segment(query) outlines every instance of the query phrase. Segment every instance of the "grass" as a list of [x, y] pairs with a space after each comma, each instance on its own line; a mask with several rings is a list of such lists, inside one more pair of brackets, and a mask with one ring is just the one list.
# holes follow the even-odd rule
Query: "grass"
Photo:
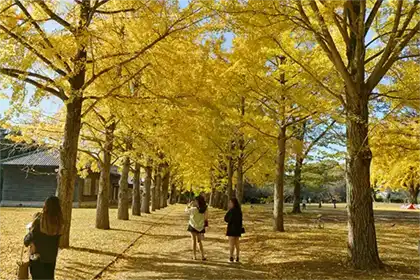
[[[118, 256], [137, 238], [142, 237], [103, 272], [100, 278], [107, 279], [297, 279], [419, 279], [419, 256], [417, 250], [417, 244], [419, 237], [418, 211], [401, 211], [397, 206], [376, 204], [375, 211], [376, 228], [380, 255], [386, 266], [384, 270], [372, 271], [357, 271], [348, 267], [346, 260], [346, 242], [347, 234], [346, 213], [343, 205], [339, 204], [337, 210], [326, 204], [320, 210], [316, 204], [311, 204], [302, 215], [285, 215], [285, 233], [272, 232], [271, 215], [271, 206], [244, 206], [244, 225], [247, 232], [241, 240], [242, 245], [241, 264], [229, 264], [223, 218], [224, 212], [220, 210], [210, 209], [210, 225], [204, 244], [208, 261], [191, 261], [190, 239], [186, 230], [187, 218], [183, 212], [183, 205], [176, 205], [149, 215], [133, 218], [129, 221], [119, 221], [115, 219], [116, 211], [111, 209], [111, 226], [115, 229], [107, 231], [94, 229], [95, 209], [74, 209], [71, 242], [72, 248], [60, 252], [57, 266], [56, 279], [91, 279]], [[19, 254], [26, 223], [30, 220], [35, 209], [19, 208], [0, 208], [0, 278], [7, 279], [14, 278], [15, 264]], [[314, 226], [313, 220], [318, 214], [323, 214], [324, 224], [323, 230]]]

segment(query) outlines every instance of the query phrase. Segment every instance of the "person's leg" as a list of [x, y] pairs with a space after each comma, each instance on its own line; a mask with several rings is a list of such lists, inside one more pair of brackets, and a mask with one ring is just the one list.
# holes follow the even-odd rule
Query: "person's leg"
[[39, 260], [35, 260], [37, 261], [30, 261], [30, 268], [29, 266], [31, 277], [32, 275], [32, 279], [44, 279], [44, 277], [42, 273], [43, 271], [42, 265]]
[[196, 237], [197, 239], [196, 233], [192, 232], [191, 233], [192, 246], [193, 252], [193, 259], [196, 259]]
[[228, 237], [229, 241], [229, 246], [230, 256], [230, 260], [233, 261], [234, 250], [235, 244], [235, 237], [230, 236]]
[[55, 272], [55, 263], [45, 263], [44, 266], [45, 276], [46, 278], [44, 279], [49, 279], [53, 280], [55, 275], [54, 276]]
[[203, 261], [205, 258], [204, 252], [201, 236], [201, 234], [197, 234], [197, 239], [199, 244], [199, 248], [201, 253], [202, 259]]
[[236, 256], [236, 260], [239, 261], [240, 249], [239, 241], [239, 237], [235, 237], [235, 242]]

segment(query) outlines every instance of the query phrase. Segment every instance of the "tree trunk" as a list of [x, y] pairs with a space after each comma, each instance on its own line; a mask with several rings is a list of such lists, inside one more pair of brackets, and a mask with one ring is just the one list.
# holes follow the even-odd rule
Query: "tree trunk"
[[177, 196], [176, 185], [175, 183], [171, 183], [171, 187], [170, 200], [170, 204], [174, 204], [178, 201], [176, 200]]
[[215, 207], [215, 199], [216, 191], [214, 186], [213, 188], [212, 186], [211, 191], [210, 197], [209, 204], [211, 207]]
[[284, 222], [283, 211], [284, 203], [283, 205], [284, 199], [284, 179], [285, 163], [286, 141], [286, 126], [282, 125], [280, 129], [277, 141], [277, 149], [276, 172], [276, 182], [274, 190], [274, 208], [273, 212], [274, 220], [274, 230], [277, 231], [284, 232]]
[[298, 155], [297, 155], [294, 172], [294, 200], [292, 212], [293, 213], [298, 214], [296, 213], [301, 213], [300, 205], [301, 187], [301, 183], [303, 160], [302, 158], [298, 158]]
[[184, 187], [183, 189], [183, 184], [184, 184], [182, 180], [181, 182], [179, 192], [177, 192], [177, 203], [181, 203], [181, 200], [183, 191]]
[[[81, 125], [82, 97], [78, 96], [74, 93], [74, 97], [66, 103], [66, 117], [63, 143], [60, 149], [60, 162], [58, 174], [58, 184], [56, 193], [60, 201], [64, 222], [64, 226], [63, 233], [60, 239], [60, 248], [69, 248], [70, 231], [72, 212], [72, 206], [74, 189], [77, 172], [76, 165], [77, 154], [79, 137], [80, 133]], [[79, 78], [84, 80], [84, 75]]]
[[243, 203], [244, 190], [243, 175], [243, 151], [241, 151], [239, 157], [238, 156], [237, 171], [237, 178], [236, 193], [236, 197], [240, 203]]
[[409, 189], [410, 197], [410, 203], [413, 204], [417, 205], [418, 203], [418, 197], [420, 190], [420, 184], [416, 184], [412, 183]]
[[216, 190], [215, 192], [214, 203], [214, 207], [216, 208], [220, 208], [220, 191]]
[[140, 164], [136, 162], [135, 164], [134, 177], [132, 195], [132, 215], [139, 216], [141, 216], [141, 197], [140, 178]]
[[[145, 191], [143, 196], [142, 207], [142, 212], [145, 213], [150, 213], [150, 209], [151, 191], [152, 173], [152, 169], [150, 160], [149, 159], [147, 165], [145, 169], [146, 174], [145, 183]], [[152, 203], [153, 205], [153, 201], [152, 199]]]
[[[239, 154], [237, 160], [237, 178], [236, 193], [236, 197], [239, 201], [239, 203], [243, 203], [244, 187], [243, 181], [244, 173], [243, 175], [244, 155], [245, 146], [244, 141], [244, 137], [242, 133], [239, 136], [238, 144]], [[241, 98], [241, 117], [243, 118], [245, 114], [245, 98], [243, 95]]]
[[165, 171], [162, 182], [162, 187], [161, 204], [162, 208], [163, 208], [167, 207], [168, 195], [170, 176], [170, 172], [169, 167], [167, 164], [165, 167]]
[[151, 204], [151, 211], [155, 211], [156, 209], [156, 175], [154, 175], [154, 178], [153, 183], [151, 189], [151, 200], [150, 198]]
[[103, 156], [102, 162], [100, 165], [101, 169], [99, 181], [99, 188], [97, 197], [96, 216], [96, 228], [101, 229], [110, 229], [109, 216], [109, 196], [111, 184], [110, 176], [111, 166], [111, 153], [113, 149], [113, 142], [115, 126], [115, 122], [113, 122], [105, 128], [105, 139], [104, 148], [102, 152]]
[[302, 169], [304, 157], [303, 159], [303, 151], [304, 139], [306, 127], [306, 121], [302, 121], [301, 126], [299, 124], [297, 125], [298, 129], [297, 133], [296, 140], [299, 141], [298, 145], [299, 145], [296, 150], [295, 166], [294, 173], [294, 200], [292, 212], [296, 214], [301, 212], [300, 206], [301, 186]]
[[220, 209], [225, 210], [228, 208], [228, 199], [229, 201], [226, 189], [226, 185], [225, 187], [221, 193], [221, 198]]
[[[73, 58], [73, 73], [68, 79], [71, 89], [70, 95], [69, 99], [65, 101], [66, 111], [66, 117], [64, 131], [63, 143], [60, 149], [60, 161], [58, 173], [58, 184], [56, 194], [60, 201], [64, 222], [63, 233], [60, 238], [60, 248], [68, 248], [70, 245], [70, 231], [72, 212], [72, 206], [74, 189], [77, 173], [76, 164], [79, 138], [81, 126], [82, 107], [83, 99], [83, 92], [81, 90], [85, 83], [86, 77], [86, 61], [87, 55], [86, 44], [80, 43]], [[83, 1], [80, 7], [80, 18], [76, 40], [84, 41], [80, 38], [84, 36], [91, 10], [90, 1]]]
[[121, 220], [128, 220], [129, 218], [129, 210], [128, 189], [128, 177], [130, 165], [130, 158], [127, 156], [125, 156], [123, 164], [122, 172], [119, 184], [118, 203], [118, 219]]
[[155, 208], [159, 210], [161, 205], [160, 206], [161, 194], [162, 180], [161, 172], [161, 168], [158, 166], [155, 171]]
[[228, 157], [227, 172], [227, 182], [225, 195], [223, 197], [223, 209], [227, 211], [228, 207], [227, 201], [232, 198], [233, 184], [233, 164], [232, 157], [230, 156]]
[[348, 250], [350, 261], [354, 267], [358, 269], [377, 268], [382, 265], [378, 253], [374, 220], [374, 216], [370, 184], [370, 166], [372, 155], [368, 141], [368, 94], [362, 90], [357, 93], [349, 93], [346, 89], [347, 105], [346, 123], [347, 143], [347, 180], [348, 196], [347, 200], [348, 204]]
[[214, 207], [215, 198], [216, 186], [215, 178], [214, 174], [214, 170], [212, 167], [210, 170], [210, 180], [211, 190], [209, 202], [209, 206]]

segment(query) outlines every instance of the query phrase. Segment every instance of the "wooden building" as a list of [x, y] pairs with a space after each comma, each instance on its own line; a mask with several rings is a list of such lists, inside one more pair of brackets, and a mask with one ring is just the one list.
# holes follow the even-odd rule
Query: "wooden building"
[[[0, 206], [42, 206], [44, 201], [47, 196], [55, 194], [57, 186], [57, 174], [59, 163], [59, 155], [58, 151], [52, 150], [43, 150], [12, 157], [0, 162], [2, 183], [0, 186], [1, 197]], [[73, 207], [94, 207], [96, 203], [99, 184], [99, 173], [89, 171], [89, 175], [85, 178], [78, 177], [76, 181], [73, 202]], [[114, 166], [110, 172], [111, 180], [110, 201], [113, 202], [117, 201], [120, 175]], [[132, 188], [131, 181], [128, 186]]]

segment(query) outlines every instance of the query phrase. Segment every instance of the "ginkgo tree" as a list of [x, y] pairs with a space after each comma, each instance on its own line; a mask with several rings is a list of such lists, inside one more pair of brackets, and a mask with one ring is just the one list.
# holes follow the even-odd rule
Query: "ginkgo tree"
[[414, 204], [418, 204], [418, 197], [420, 189], [420, 182], [418, 162], [420, 157], [420, 147], [418, 141], [420, 136], [419, 129], [419, 118], [417, 113], [410, 112], [405, 112], [391, 118], [389, 117], [385, 120], [380, 121], [380, 123], [372, 123], [377, 125], [371, 138], [375, 141], [373, 145], [372, 184], [383, 189], [389, 188], [395, 190], [406, 190], [410, 196], [410, 202]]
[[[93, 85], [100, 82], [107, 74], [117, 71], [122, 67], [138, 60], [158, 43], [168, 37], [181, 32], [198, 23], [205, 17], [205, 13], [193, 3], [182, 9], [175, 2], [153, 1], [146, 4], [135, 1], [126, 1], [122, 2], [105, 0], [99, 1], [83, 0], [61, 4], [55, 1], [2, 1], [0, 8], [0, 34], [2, 41], [2, 49], [0, 71], [3, 84], [20, 85], [19, 87], [13, 86], [15, 95], [23, 94], [27, 83], [36, 87], [36, 94], [42, 96], [51, 94], [62, 100], [66, 108], [66, 121], [60, 153], [59, 182], [57, 192], [62, 205], [65, 222], [64, 233], [60, 241], [60, 247], [68, 247], [71, 216], [71, 201], [73, 194], [76, 172], [76, 160], [81, 122], [83, 104], [86, 99], [85, 92]], [[113, 88], [108, 88], [101, 95], [106, 96], [114, 92]], [[126, 83], [128, 79], [121, 79], [121, 84]], [[44, 22], [49, 22], [53, 24], [49, 26]]]
[[[369, 101], [383, 78], [395, 69], [395, 64], [400, 61], [413, 59], [419, 55], [411, 45], [417, 41], [420, 27], [419, 18], [419, 1], [310, 1], [294, 0], [292, 1], [259, 1], [237, 2], [222, 1], [222, 12], [241, 18], [242, 22], [260, 31], [262, 38], [269, 37], [275, 39], [286, 57], [301, 66], [302, 70], [310, 74], [314, 81], [323, 87], [331, 99], [337, 100], [345, 110], [347, 137], [347, 173], [349, 233], [348, 238], [348, 250], [350, 261], [355, 268], [377, 268], [382, 266], [377, 247], [370, 183], [370, 166], [372, 155], [369, 145], [368, 125], [369, 121]], [[327, 62], [321, 67], [314, 67], [298, 50], [295, 45], [288, 44], [291, 36], [296, 39], [296, 43], [309, 44], [312, 52], [319, 55], [319, 60]], [[330, 79], [320, 79], [318, 72], [323, 69], [334, 69], [334, 73], [338, 75], [344, 87], [337, 91]]]
[[[315, 118], [321, 112], [333, 112], [331, 102], [318, 103], [316, 107], [314, 105], [316, 101], [323, 102], [318, 91], [322, 90], [316, 85], [307, 81], [299, 70], [299, 66], [282, 55], [282, 50], [277, 45], [276, 39], [261, 37], [260, 32], [254, 32], [253, 28], [245, 28], [240, 20], [233, 24], [237, 31], [238, 37], [233, 40], [233, 56], [236, 60], [230, 70], [242, 79], [243, 95], [248, 100], [249, 114], [244, 116], [243, 121], [244, 125], [242, 129], [248, 134], [252, 131], [257, 135], [266, 137], [277, 150], [275, 158], [276, 168], [272, 169], [276, 171], [274, 195], [274, 230], [284, 231], [283, 220], [283, 194], [286, 170], [285, 165], [288, 159], [287, 148], [292, 144], [288, 140], [296, 134], [296, 127], [310, 119]], [[301, 52], [308, 51], [302, 47]], [[260, 140], [256, 145], [261, 145]]]

